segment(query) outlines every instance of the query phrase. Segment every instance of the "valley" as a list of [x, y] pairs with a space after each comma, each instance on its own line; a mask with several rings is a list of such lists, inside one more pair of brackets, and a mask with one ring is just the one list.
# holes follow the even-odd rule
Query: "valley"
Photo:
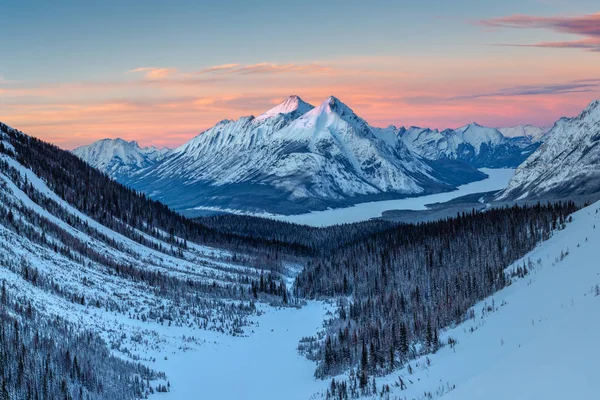
[[[564, 335], [578, 338], [578, 346], [591, 346], [592, 336], [571, 331], [572, 326], [588, 326], [583, 318], [595, 308], [598, 273], [589, 250], [597, 234], [599, 203], [582, 206], [571, 201], [538, 203], [524, 195], [518, 205], [503, 199], [527, 171], [527, 160], [516, 171], [511, 168], [472, 168], [479, 178], [429, 195], [373, 202], [294, 215], [281, 215], [238, 210], [234, 213], [191, 220], [85, 163], [74, 155], [0, 123], [0, 229], [2, 305], [6, 332], [16, 341], [23, 340], [16, 353], [34, 370], [46, 371], [26, 380], [18, 363], [9, 365], [7, 392], [21, 397], [28, 391], [66, 393], [74, 399], [101, 399], [119, 392], [125, 398], [248, 398], [346, 399], [371, 398], [423, 400], [465, 398], [486, 392], [495, 378], [511, 370], [511, 365], [529, 363], [531, 371], [541, 368], [546, 374], [527, 374], [535, 389], [525, 384], [522, 372], [506, 377], [514, 384], [503, 388], [498, 397], [543, 393], [551, 399], [576, 384], [583, 394], [595, 388], [577, 381], [581, 377], [558, 367], [572, 358], [570, 351], [543, 358], [539, 355]], [[343, 124], [351, 111], [336, 98], [317, 108], [317, 123]], [[171, 152], [146, 149], [143, 154], [118, 151], [144, 173]], [[39, 340], [20, 334], [41, 326], [54, 337], [51, 347], [28, 358], [25, 344]], [[531, 157], [544, 157], [553, 143], [563, 145], [566, 122], [558, 124]], [[435, 212], [442, 216], [398, 225], [399, 214]], [[560, 391], [545, 390], [541, 380], [548, 374], [569, 383]], [[595, 155], [595, 133], [576, 132], [588, 146], [581, 157]], [[432, 161], [406, 152], [439, 183]], [[596, 131], [595, 102], [579, 117]], [[557, 158], [546, 167], [555, 170], [572, 159]], [[55, 357], [51, 367], [42, 368], [42, 353]], [[464, 170], [463, 161], [444, 161], [444, 166]], [[258, 121], [285, 117], [273, 111]], [[536, 364], [540, 359], [553, 366], [551, 372]], [[0, 355], [14, 354], [6, 341]], [[52, 333], [66, 328], [70, 336], [62, 337]], [[99, 351], [106, 355], [101, 363], [92, 355]], [[68, 343], [79, 343], [78, 350], [70, 350]], [[125, 176], [133, 170], [114, 168]], [[101, 147], [112, 149], [113, 143], [104, 142]], [[103, 373], [112, 368], [120, 374]], [[313, 123], [310, 118], [295, 123]]]
[[0, 2], [0, 400], [592, 400], [600, 397], [598, 332], [600, 303], [600, 13], [598, 0], [442, 1], [337, 0], [117, 1], [30, 0]]

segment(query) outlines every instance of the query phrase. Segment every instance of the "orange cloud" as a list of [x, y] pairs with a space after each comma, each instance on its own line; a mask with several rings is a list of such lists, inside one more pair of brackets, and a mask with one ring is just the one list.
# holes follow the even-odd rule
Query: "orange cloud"
[[225, 71], [233, 69], [239, 66], [239, 64], [236, 64], [232, 63], [230, 64], [226, 64], [214, 66], [203, 69], [198, 72], [198, 74], [203, 74], [215, 72]]
[[170, 76], [177, 73], [179, 71], [175, 68], [151, 68], [145, 67], [147, 68], [138, 68], [127, 72], [130, 73], [143, 73], [147, 79], [162, 79]]

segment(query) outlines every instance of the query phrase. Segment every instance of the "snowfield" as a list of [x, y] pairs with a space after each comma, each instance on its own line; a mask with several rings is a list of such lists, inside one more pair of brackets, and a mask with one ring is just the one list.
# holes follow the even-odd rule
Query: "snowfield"
[[256, 318], [257, 326], [253, 328], [248, 337], [234, 337], [222, 335], [215, 335], [214, 340], [193, 351], [169, 355], [168, 360], [159, 359], [153, 367], [166, 372], [170, 380], [172, 391], [159, 397], [172, 400], [193, 399], [214, 399], [307, 400], [314, 393], [323, 389], [329, 382], [314, 379], [315, 364], [299, 354], [297, 350], [298, 342], [302, 337], [316, 334], [322, 327], [322, 323], [329, 308], [326, 304], [319, 302], [312, 302], [299, 309], [277, 309], [270, 307], [263, 307], [264, 314]]

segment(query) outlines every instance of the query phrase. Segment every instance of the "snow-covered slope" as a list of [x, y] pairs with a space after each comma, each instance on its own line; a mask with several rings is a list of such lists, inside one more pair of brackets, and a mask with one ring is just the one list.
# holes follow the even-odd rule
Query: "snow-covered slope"
[[[440, 400], [528, 400], [537, 399], [552, 400], [596, 398], [600, 388], [596, 365], [600, 355], [600, 349], [597, 345], [597, 334], [600, 324], [597, 316], [600, 305], [600, 266], [597, 261], [597, 245], [600, 241], [600, 201], [573, 214], [572, 219], [563, 230], [556, 231], [550, 239], [506, 269], [509, 274], [514, 275], [511, 285], [475, 305], [467, 321], [440, 333], [440, 340], [446, 344], [451, 337], [456, 344], [445, 346], [437, 352], [412, 361], [393, 373], [377, 379], [377, 389], [390, 385], [390, 399]], [[515, 273], [525, 266], [527, 271], [521, 279]]]
[[[242, 255], [221, 248], [204, 246], [198, 238], [192, 240], [193, 232], [209, 232], [109, 179], [67, 152], [16, 131], [0, 123], [0, 282], [8, 292], [18, 295], [23, 305], [30, 304], [36, 311], [36, 318], [64, 319], [66, 328], [104, 338], [113, 353], [121, 357], [154, 366], [155, 359], [160, 357], [162, 367], [172, 370], [171, 356], [232, 335], [239, 335], [256, 323], [257, 308], [251, 295], [250, 284], [268, 273], [269, 266], [251, 254], [244, 254], [242, 259], [253, 267], [234, 260]], [[180, 236], [178, 230], [186, 225], [190, 228]], [[285, 281], [279, 277], [278, 284], [284, 288]]]
[[401, 141], [394, 137], [385, 139], [347, 106], [332, 96], [315, 109], [296, 96], [292, 97], [258, 117], [243, 117], [235, 121], [224, 120], [170, 153], [160, 162], [123, 182], [179, 210], [199, 208], [213, 208], [271, 212], [290, 214], [350, 204], [363, 200], [412, 196], [450, 190], [459, 184], [485, 178], [472, 168], [463, 170], [461, 180], [457, 182], [446, 178], [434, 166], [411, 153]]
[[497, 128], [505, 137], [510, 138], [528, 138], [532, 143], [536, 143], [544, 140], [544, 137], [548, 132], [551, 128], [539, 127], [531, 125], [518, 125], [513, 127], [509, 127]]
[[561, 197], [592, 194], [600, 191], [600, 100], [595, 100], [580, 115], [574, 118], [561, 118], [548, 133], [542, 146], [524, 162], [519, 166], [505, 191], [499, 195], [499, 200], [531, 199], [551, 197]]
[[128, 142], [122, 139], [116, 139], [104, 139], [93, 143], [89, 145], [79, 147], [73, 150], [74, 154], [94, 167], [110, 175], [118, 180], [121, 177], [128, 176], [140, 170], [148, 167], [159, 161], [171, 151], [166, 148], [160, 149], [153, 147], [147, 147], [143, 148], [135, 141]]
[[[486, 167], [495, 168], [516, 167], [539, 146], [529, 138], [524, 136], [510, 138], [506, 137], [498, 130], [473, 123], [455, 130], [449, 129], [442, 131], [425, 128], [412, 127], [407, 129], [401, 127], [396, 133], [410, 150], [426, 159], [435, 160], [446, 159], [461, 160], [478, 168]], [[386, 128], [381, 134], [388, 136], [390, 128]]]

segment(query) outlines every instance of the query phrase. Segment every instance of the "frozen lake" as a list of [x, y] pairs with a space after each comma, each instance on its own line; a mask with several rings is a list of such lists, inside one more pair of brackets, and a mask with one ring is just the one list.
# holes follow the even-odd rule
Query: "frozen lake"
[[306, 225], [321, 227], [338, 224], [358, 222], [381, 216], [384, 211], [393, 210], [426, 210], [425, 204], [444, 202], [470, 194], [497, 190], [505, 188], [514, 173], [514, 169], [482, 169], [480, 170], [490, 176], [485, 180], [460, 186], [456, 191], [442, 193], [419, 197], [362, 203], [349, 207], [326, 210], [291, 216], [279, 215], [262, 215], [260, 216]]

